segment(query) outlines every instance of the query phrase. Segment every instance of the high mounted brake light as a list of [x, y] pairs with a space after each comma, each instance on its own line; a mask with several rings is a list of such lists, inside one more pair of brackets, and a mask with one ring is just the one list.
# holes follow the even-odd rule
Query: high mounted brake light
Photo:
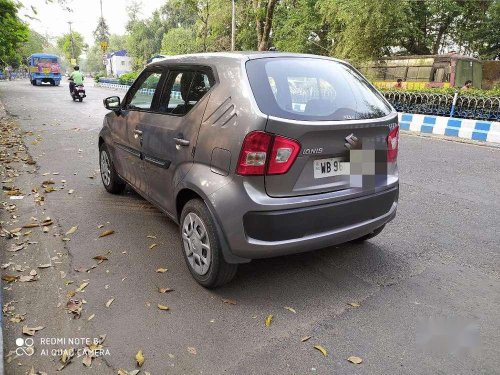
[[282, 174], [287, 172], [295, 160], [300, 150], [300, 144], [295, 140], [259, 131], [248, 133], [243, 142], [236, 172], [241, 175], [263, 175]]

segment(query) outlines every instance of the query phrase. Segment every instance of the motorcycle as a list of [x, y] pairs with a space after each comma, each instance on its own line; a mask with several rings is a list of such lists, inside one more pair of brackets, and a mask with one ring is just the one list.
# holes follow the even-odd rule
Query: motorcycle
[[[78, 100], [81, 103], [86, 96], [85, 89], [82, 83], [81, 85], [80, 85], [73, 85], [73, 87], [71, 93], [70, 93], [73, 100], [74, 101]], [[70, 82], [72, 81], [70, 78]]]

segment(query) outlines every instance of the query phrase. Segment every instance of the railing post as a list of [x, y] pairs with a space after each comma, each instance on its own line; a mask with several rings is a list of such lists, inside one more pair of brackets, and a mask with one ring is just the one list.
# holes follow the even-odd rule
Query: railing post
[[451, 108], [450, 113], [450, 117], [453, 117], [455, 110], [456, 103], [458, 98], [458, 92], [455, 92], [453, 99]]

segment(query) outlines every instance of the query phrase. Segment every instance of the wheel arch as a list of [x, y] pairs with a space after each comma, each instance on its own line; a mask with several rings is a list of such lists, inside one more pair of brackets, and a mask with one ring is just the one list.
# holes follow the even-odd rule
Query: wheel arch
[[236, 264], [247, 263], [251, 261], [251, 259], [243, 258], [235, 255], [230, 249], [224, 233], [210, 200], [198, 189], [194, 186], [188, 186], [182, 186], [177, 193], [175, 198], [176, 216], [177, 222], [182, 225], [180, 221], [183, 207], [190, 199], [201, 199], [205, 204], [215, 224], [223, 255], [226, 262]]

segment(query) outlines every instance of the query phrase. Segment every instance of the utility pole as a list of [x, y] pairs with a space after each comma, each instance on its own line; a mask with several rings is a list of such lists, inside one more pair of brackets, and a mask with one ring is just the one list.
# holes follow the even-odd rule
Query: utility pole
[[236, 9], [235, 0], [232, 0], [232, 15], [231, 42], [231, 51], [234, 51], [235, 49], [235, 42], [236, 22]]
[[74, 43], [73, 41], [72, 30], [71, 26], [73, 22], [69, 21], [68, 21], [70, 32], [71, 51], [71, 59], [75, 59]]

